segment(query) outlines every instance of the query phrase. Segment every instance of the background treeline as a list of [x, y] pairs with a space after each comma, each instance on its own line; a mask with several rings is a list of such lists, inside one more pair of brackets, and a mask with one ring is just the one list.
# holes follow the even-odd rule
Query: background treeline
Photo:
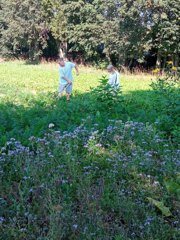
[[180, 46], [180, 0], [77, 0], [0, 0], [0, 55], [8, 57], [23, 57], [30, 60], [37, 60], [41, 57], [50, 58], [56, 58], [59, 54], [60, 47], [66, 54], [69, 53], [72, 57], [76, 56], [77, 60], [85, 62], [101, 62], [107, 60], [111, 60], [114, 64], [123, 65], [131, 67], [134, 66], [151, 67], [156, 66], [160, 68], [165, 67], [167, 61], [172, 61], [175, 67], [179, 66]]

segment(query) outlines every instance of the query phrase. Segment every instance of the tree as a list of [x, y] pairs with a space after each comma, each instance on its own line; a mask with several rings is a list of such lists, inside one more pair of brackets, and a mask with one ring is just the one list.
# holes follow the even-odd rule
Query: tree
[[54, 39], [58, 42], [59, 48], [59, 50], [62, 50], [65, 54], [67, 51], [67, 18], [65, 14], [65, 8], [66, 4], [65, 3], [63, 3], [67, 1], [59, 0], [42, 0], [43, 4], [43, 8], [44, 16], [45, 16], [48, 27], [49, 30]]
[[0, 51], [2, 55], [7, 56], [13, 56], [24, 55], [30, 59], [31, 61], [36, 59], [40, 56], [42, 48], [46, 47], [46, 43], [48, 35], [48, 30], [45, 19], [43, 15], [43, 6], [41, 1], [37, 0], [1, 0], [0, 19], [0, 31], [1, 35], [0, 38]]
[[178, 65], [178, 58], [180, 51], [180, 1], [169, 0], [159, 1], [152, 1], [148, 0], [148, 7], [147, 11], [149, 14], [149, 28], [150, 28], [147, 42], [151, 48], [155, 48], [157, 52], [157, 67], [161, 67], [161, 61], [163, 57], [164, 59], [164, 64], [163, 64], [165, 67], [166, 59], [170, 58], [175, 61], [174, 62], [175, 65]]

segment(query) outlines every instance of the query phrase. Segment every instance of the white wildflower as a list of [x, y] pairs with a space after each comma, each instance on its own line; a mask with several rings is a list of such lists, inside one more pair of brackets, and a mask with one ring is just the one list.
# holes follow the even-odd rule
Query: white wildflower
[[49, 128], [53, 128], [55, 125], [52, 123], [50, 123], [49, 126]]

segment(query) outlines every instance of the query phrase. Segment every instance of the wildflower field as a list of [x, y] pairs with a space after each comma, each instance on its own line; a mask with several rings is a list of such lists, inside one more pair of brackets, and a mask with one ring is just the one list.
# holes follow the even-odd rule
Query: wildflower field
[[80, 76], [75, 77], [74, 88], [74, 93], [70, 102], [66, 102], [65, 98], [57, 99], [58, 71], [56, 64], [27, 65], [23, 62], [6, 62], [0, 64], [0, 211], [0, 239], [37, 240], [128, 240], [134, 239], [161, 240], [180, 239], [180, 161], [179, 138], [179, 96], [178, 81], [173, 82], [160, 75], [159, 80], [154, 76], [142, 74], [136, 75], [121, 75], [121, 93], [115, 98], [108, 97], [102, 82], [97, 81], [107, 72], [93, 68], [80, 67]]

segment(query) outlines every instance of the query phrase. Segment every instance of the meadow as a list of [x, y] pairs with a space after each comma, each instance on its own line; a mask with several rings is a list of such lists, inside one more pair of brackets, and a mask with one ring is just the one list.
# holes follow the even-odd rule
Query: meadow
[[[1, 136], [0, 144], [4, 143], [12, 137], [25, 140], [32, 135], [39, 136], [43, 134], [47, 129], [49, 123], [54, 123], [57, 130], [70, 130], [79, 125], [82, 119], [90, 115], [96, 115], [98, 109], [91, 94], [91, 88], [95, 88], [99, 83], [98, 81], [102, 75], [107, 75], [107, 72], [105, 71], [82, 67], [80, 69], [80, 76], [76, 77], [74, 88], [74, 92], [72, 101], [68, 105], [64, 99], [61, 100], [57, 99], [58, 77], [58, 66], [54, 64], [31, 65], [27, 65], [23, 62], [1, 63], [0, 68], [1, 79], [0, 82], [0, 127], [1, 133], [5, 136]], [[134, 105], [135, 109], [130, 110], [133, 118], [140, 120], [146, 121], [149, 119], [148, 110], [145, 115], [146, 107], [145, 105], [150, 105], [151, 97], [149, 97], [149, 93], [152, 76], [139, 75], [135, 76], [131, 75], [122, 76], [121, 82], [124, 94], [128, 95], [128, 102], [137, 103]], [[152, 121], [156, 118], [152, 116], [153, 111], [152, 109], [151, 115]], [[128, 115], [129, 121], [132, 116]], [[134, 95], [128, 94], [133, 92]]]
[[0, 182], [0, 228], [1, 234], [0, 239], [39, 240], [75, 239], [92, 240], [123, 240], [136, 239], [159, 240], [180, 239], [180, 197], [179, 124], [179, 89], [167, 81], [157, 80], [156, 76], [145, 74], [121, 74], [121, 92], [113, 102], [108, 97], [104, 102], [107, 92], [102, 91], [100, 79], [108, 72], [91, 67], [80, 67], [80, 75], [75, 78], [73, 95], [70, 102], [57, 98], [58, 76], [58, 66], [54, 63], [34, 65], [29, 65], [22, 61], [0, 63]]

